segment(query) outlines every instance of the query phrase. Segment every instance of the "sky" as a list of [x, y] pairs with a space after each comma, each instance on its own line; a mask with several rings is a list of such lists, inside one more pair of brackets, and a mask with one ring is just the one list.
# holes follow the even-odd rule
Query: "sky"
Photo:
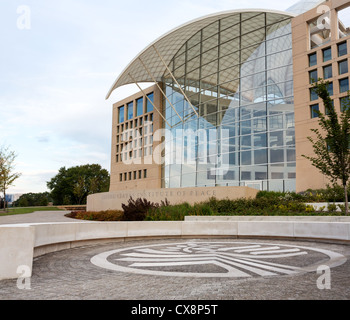
[[183, 0], [171, 1], [149, 0], [130, 0], [126, 1], [112, 0], [0, 0], [0, 146], [8, 146], [17, 154], [15, 171], [23, 174], [7, 192], [11, 193], [48, 192], [46, 183], [57, 174], [61, 167], [70, 167], [95, 163], [110, 171], [112, 119], [112, 104], [138, 91], [137, 85], [128, 85], [114, 91], [109, 100], [105, 100], [106, 95], [115, 80], [132, 59], [149, 44], [172, 29], [193, 19], [225, 10], [253, 8], [284, 10], [294, 4], [296, 0], [277, 1], [273, 0]]

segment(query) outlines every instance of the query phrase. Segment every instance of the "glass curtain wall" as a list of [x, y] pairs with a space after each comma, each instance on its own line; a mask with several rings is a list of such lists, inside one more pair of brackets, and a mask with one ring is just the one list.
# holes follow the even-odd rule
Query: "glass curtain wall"
[[[176, 80], [169, 74], [164, 74], [163, 82], [168, 99], [164, 99], [163, 104], [164, 115], [170, 125], [164, 124], [166, 131], [164, 157], [165, 161], [162, 168], [162, 180], [164, 188], [216, 186], [249, 186], [263, 190], [294, 191], [296, 171], [293, 87], [291, 19], [281, 14], [250, 12], [248, 13], [237, 13], [209, 25], [189, 39], [178, 52], [170, 63], [169, 68]], [[181, 94], [180, 86], [186, 95]]]

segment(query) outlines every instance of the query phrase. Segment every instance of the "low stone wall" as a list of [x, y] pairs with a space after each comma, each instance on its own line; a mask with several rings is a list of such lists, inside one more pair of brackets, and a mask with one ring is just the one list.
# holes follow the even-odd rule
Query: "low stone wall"
[[184, 188], [162, 189], [119, 191], [104, 193], [89, 195], [87, 201], [87, 211], [122, 210], [122, 204], [126, 204], [131, 197], [135, 199], [140, 198], [145, 198], [149, 201], [156, 203], [160, 203], [166, 199], [172, 204], [180, 204], [186, 202], [192, 204], [208, 200], [212, 197], [219, 199], [224, 199], [255, 198], [259, 191], [248, 187], [204, 187], [200, 188]]
[[191, 221], [168, 222], [99, 222], [49, 223], [18, 225], [0, 225], [0, 279], [15, 279], [19, 277], [18, 271], [20, 266], [25, 266], [28, 271], [27, 276], [31, 276], [33, 258], [48, 253], [94, 243], [117, 241], [124, 241], [128, 239], [156, 237], [228, 237], [232, 238], [249, 237], [261, 237], [297, 239], [324, 239], [332, 241], [339, 240], [350, 243], [350, 222], [291, 221]]

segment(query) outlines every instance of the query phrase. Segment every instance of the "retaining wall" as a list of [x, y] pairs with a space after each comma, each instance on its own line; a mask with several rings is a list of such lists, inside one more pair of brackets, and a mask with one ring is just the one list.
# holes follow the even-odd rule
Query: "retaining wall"
[[236, 221], [222, 220], [211, 217], [212, 221], [191, 221], [187, 217], [185, 221], [173, 222], [89, 222], [25, 224], [21, 225], [0, 225], [0, 279], [15, 279], [19, 277], [17, 271], [19, 266], [25, 266], [29, 269], [31, 274], [34, 257], [48, 253], [94, 243], [116, 241], [124, 241], [128, 239], [158, 237], [226, 237], [236, 238], [245, 237], [272, 237], [295, 239], [311, 239], [340, 240], [350, 243], [350, 222], [308, 221], [299, 221], [295, 220], [289, 221], [250, 221], [236, 218]]

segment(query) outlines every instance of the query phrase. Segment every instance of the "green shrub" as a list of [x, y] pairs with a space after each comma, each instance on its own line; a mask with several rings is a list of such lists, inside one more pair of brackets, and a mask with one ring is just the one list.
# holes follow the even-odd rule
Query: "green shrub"
[[161, 205], [150, 202], [146, 199], [137, 198], [139, 199], [134, 200], [131, 196], [129, 200], [128, 199], [128, 204], [122, 204], [123, 212], [124, 210], [124, 215], [123, 220], [126, 221], [144, 221], [146, 217], [147, 212], [151, 210], [152, 209], [157, 208]]
[[107, 211], [95, 212], [75, 211], [72, 212], [66, 215], [66, 216], [70, 218], [83, 220], [100, 221], [122, 221], [123, 217], [123, 211], [117, 210], [109, 210]]
[[328, 212], [333, 212], [337, 211], [337, 205], [333, 204], [328, 204]]

